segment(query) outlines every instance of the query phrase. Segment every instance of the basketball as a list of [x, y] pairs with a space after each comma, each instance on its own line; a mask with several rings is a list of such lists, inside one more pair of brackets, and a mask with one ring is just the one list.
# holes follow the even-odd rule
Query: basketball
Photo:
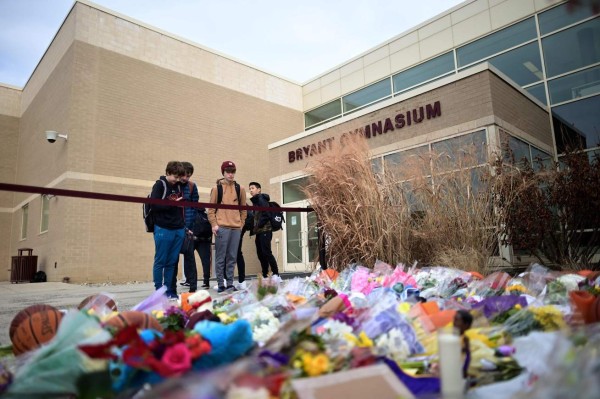
[[124, 311], [110, 318], [106, 323], [106, 325], [111, 326], [119, 330], [127, 326], [134, 326], [140, 329], [154, 329], [162, 333], [163, 329], [157, 319], [146, 313], [138, 311]]
[[18, 355], [37, 348], [49, 341], [55, 336], [63, 314], [57, 309], [49, 305], [41, 304], [36, 304], [28, 307], [20, 311], [12, 320], [9, 330], [9, 334], [13, 347], [13, 354]]
[[106, 295], [102, 294], [95, 294], [87, 297], [76, 307], [80, 310], [82, 310], [102, 308], [106, 307], [109, 311], [118, 311], [117, 306], [113, 299]]

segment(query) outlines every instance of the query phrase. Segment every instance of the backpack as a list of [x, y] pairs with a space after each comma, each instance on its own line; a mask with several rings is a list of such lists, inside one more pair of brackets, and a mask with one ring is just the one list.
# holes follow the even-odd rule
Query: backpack
[[[145, 222], [146, 232], [150, 233], [154, 233], [154, 216], [151, 211], [152, 211], [151, 204], [145, 203], [142, 205], [144, 224]], [[165, 199], [167, 190], [167, 186], [165, 182], [161, 179], [158, 180], [162, 182], [164, 189], [162, 197], [163, 201]], [[146, 198], [150, 198], [149, 194]]]
[[284, 215], [279, 204], [273, 201], [269, 201], [269, 206], [277, 209], [269, 212], [269, 220], [271, 225], [272, 231], [278, 231], [282, 229], [282, 225], [285, 221]]
[[[222, 202], [223, 192], [223, 188], [222, 186], [219, 182], [217, 185], [217, 204], [219, 204]], [[238, 204], [240, 204], [240, 193], [241, 189], [239, 184], [236, 182], [234, 182], [235, 188], [237, 194]]]
[[47, 280], [47, 276], [45, 272], [43, 271], [37, 271], [34, 275], [32, 282], [36, 283], [41, 282], [46, 282]]
[[210, 238], [212, 235], [212, 227], [208, 219], [206, 211], [203, 209], [198, 209], [196, 213], [194, 224], [193, 231], [194, 236], [201, 238]]

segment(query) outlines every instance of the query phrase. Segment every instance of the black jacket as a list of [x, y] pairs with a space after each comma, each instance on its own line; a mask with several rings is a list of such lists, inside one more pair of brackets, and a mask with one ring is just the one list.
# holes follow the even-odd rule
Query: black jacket
[[[254, 217], [254, 233], [256, 234], [264, 232], [273, 231], [270, 223], [270, 213], [263, 211], [256, 211]], [[251, 197], [252, 204], [255, 206], [265, 207], [269, 207], [270, 195], [262, 193]]]
[[[184, 208], [179, 206], [159, 205], [152, 204], [151, 208], [154, 218], [155, 225], [170, 230], [182, 229], [185, 225], [184, 218]], [[172, 196], [174, 198], [181, 195], [181, 186], [178, 184], [171, 185], [166, 179], [164, 175], [159, 178], [166, 183], [167, 191], [164, 199], [168, 199]], [[162, 199], [163, 197], [164, 186], [160, 181], [156, 181], [152, 189], [150, 197], [156, 199]]]

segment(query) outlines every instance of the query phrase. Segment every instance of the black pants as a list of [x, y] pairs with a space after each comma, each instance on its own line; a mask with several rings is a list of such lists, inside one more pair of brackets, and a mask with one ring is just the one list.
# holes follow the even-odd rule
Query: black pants
[[242, 251], [242, 244], [244, 235], [244, 231], [243, 230], [241, 236], [240, 234], [240, 239], [238, 249], [237, 258], [238, 280], [239, 284], [245, 281], [245, 260]]
[[186, 281], [190, 284], [190, 291], [194, 291], [197, 290], [197, 285], [198, 277], [197, 268], [194, 251], [197, 251], [202, 264], [203, 276], [203, 280], [204, 284], [208, 285], [210, 279], [211, 265], [211, 241], [203, 241], [195, 240], [193, 245], [188, 252], [184, 253], [184, 273]]
[[257, 255], [261, 264], [262, 274], [265, 279], [268, 275], [270, 265], [271, 270], [274, 275], [279, 275], [278, 266], [275, 258], [272, 253], [271, 246], [272, 236], [272, 232], [263, 232], [256, 235], [255, 245], [256, 244]]
[[208, 285], [209, 283], [211, 271], [211, 262], [212, 258], [211, 249], [211, 240], [203, 240], [205, 241], [196, 240], [194, 248], [197, 251], [201, 261], [203, 274], [203, 281], [204, 285]]

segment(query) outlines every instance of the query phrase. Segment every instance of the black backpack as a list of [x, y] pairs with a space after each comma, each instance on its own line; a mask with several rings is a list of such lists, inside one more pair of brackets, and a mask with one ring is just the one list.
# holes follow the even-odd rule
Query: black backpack
[[[153, 233], [154, 231], [154, 216], [152, 212], [151, 204], [145, 203], [144, 202], [143, 206], [143, 217], [146, 229], [146, 232]], [[165, 182], [161, 179], [158, 180], [162, 182], [164, 189], [164, 191], [161, 199], [165, 199], [167, 190], [167, 186]], [[150, 199], [150, 194], [146, 197]]]
[[278, 231], [282, 229], [282, 225], [285, 221], [284, 215], [279, 204], [273, 201], [269, 201], [269, 206], [277, 209], [269, 212], [269, 220], [271, 225], [272, 231]]
[[[219, 204], [222, 202], [223, 192], [223, 188], [221, 184], [217, 182], [217, 204]], [[240, 195], [241, 190], [240, 185], [236, 182], [234, 182], [235, 189], [237, 194], [238, 204], [238, 205], [242, 205], [240, 203]]]
[[208, 219], [207, 214], [205, 209], [197, 209], [194, 223], [193, 232], [194, 236], [201, 238], [211, 238], [212, 234], [212, 227]]
[[47, 276], [45, 272], [43, 271], [37, 271], [34, 275], [32, 282], [36, 283], [41, 282], [46, 282], [47, 280]]

